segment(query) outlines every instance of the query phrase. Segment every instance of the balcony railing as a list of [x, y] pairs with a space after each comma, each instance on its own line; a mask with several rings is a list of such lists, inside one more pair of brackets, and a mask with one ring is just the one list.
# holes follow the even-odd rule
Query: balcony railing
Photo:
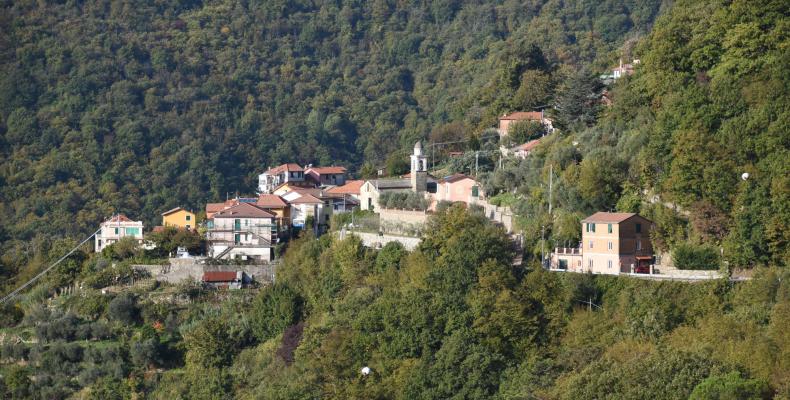
[[554, 253], [560, 255], [582, 255], [581, 248], [563, 248], [557, 247], [559, 248], [555, 248]]

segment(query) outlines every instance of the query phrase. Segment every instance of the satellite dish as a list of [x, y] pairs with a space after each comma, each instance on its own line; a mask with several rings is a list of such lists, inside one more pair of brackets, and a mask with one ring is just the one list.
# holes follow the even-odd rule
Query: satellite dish
[[360, 371], [363, 376], [366, 376], [370, 374], [371, 370], [369, 367], [366, 366], [362, 368], [361, 371]]
[[749, 177], [750, 176], [748, 172], [747, 174], [746, 172], [741, 175], [742, 180], [746, 181]]

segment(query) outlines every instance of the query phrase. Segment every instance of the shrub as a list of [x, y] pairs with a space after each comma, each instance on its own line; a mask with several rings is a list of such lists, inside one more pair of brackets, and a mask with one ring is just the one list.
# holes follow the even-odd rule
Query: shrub
[[719, 269], [719, 253], [715, 247], [706, 245], [698, 246], [685, 243], [675, 247], [672, 256], [675, 267], [679, 269], [688, 270], [715, 270]]
[[118, 296], [111, 301], [109, 305], [109, 311], [108, 315], [110, 319], [132, 324], [137, 320], [139, 312], [134, 297], [127, 293], [125, 293]]
[[262, 290], [253, 303], [253, 307], [254, 313], [251, 318], [254, 335], [262, 342], [281, 333], [287, 327], [294, 324], [301, 318], [302, 306], [302, 300], [295, 291], [285, 284], [277, 283]]

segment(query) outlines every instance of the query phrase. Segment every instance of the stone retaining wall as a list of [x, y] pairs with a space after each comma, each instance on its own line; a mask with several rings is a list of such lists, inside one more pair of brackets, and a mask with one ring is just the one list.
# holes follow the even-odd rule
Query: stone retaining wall
[[131, 267], [147, 271], [158, 281], [176, 284], [185, 280], [196, 281], [201, 281], [204, 272], [211, 271], [220, 271], [224, 272], [231, 271], [242, 271], [254, 280], [264, 284], [273, 282], [276, 269], [276, 263], [257, 265], [212, 265], [200, 264], [198, 259], [194, 259], [170, 258], [170, 265], [134, 265]]
[[352, 234], [358, 236], [362, 241], [365, 246], [373, 248], [380, 248], [390, 242], [398, 242], [402, 244], [406, 250], [413, 251], [419, 244], [422, 238], [416, 237], [411, 237], [383, 234], [385, 235], [379, 235], [374, 233], [356, 232], [347, 232], [344, 230], [338, 233], [340, 240], [344, 239], [348, 235]]

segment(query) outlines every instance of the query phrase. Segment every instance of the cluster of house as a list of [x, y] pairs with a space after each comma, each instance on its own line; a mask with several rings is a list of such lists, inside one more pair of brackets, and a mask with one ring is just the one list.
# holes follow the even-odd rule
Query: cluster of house
[[650, 220], [633, 213], [622, 213], [598, 212], [581, 221], [582, 239], [578, 248], [555, 248], [551, 255], [550, 262], [550, 269], [567, 271], [600, 274], [645, 273], [653, 274], [654, 256], [650, 236], [653, 224]]
[[[331, 214], [346, 212], [356, 208], [378, 212], [385, 208], [378, 200], [386, 193], [409, 192], [424, 200], [428, 212], [434, 211], [441, 202], [472, 204], [484, 203], [484, 196], [480, 184], [472, 177], [462, 174], [455, 174], [437, 179], [428, 173], [428, 162], [421, 142], [416, 142], [410, 160], [410, 173], [400, 177], [365, 180], [349, 180], [346, 168], [339, 166], [316, 167], [309, 165], [303, 167], [293, 162], [270, 168], [258, 176], [258, 197], [237, 197], [223, 202], [205, 204], [205, 223], [206, 255], [217, 259], [230, 258], [269, 260], [273, 259], [273, 247], [297, 229], [314, 229], [319, 233], [327, 228]], [[132, 237], [144, 246], [143, 221], [134, 221], [123, 215], [116, 215], [103, 223], [95, 241], [95, 248], [97, 252], [125, 237]], [[178, 207], [162, 213], [162, 226], [155, 227], [154, 232], [168, 226], [189, 230], [197, 227], [196, 215], [191, 211]], [[552, 121], [541, 112], [516, 112], [499, 118], [499, 134], [506, 137], [511, 124], [518, 121], [535, 121], [545, 125], [547, 133], [553, 131]], [[540, 143], [538, 139], [514, 148], [512, 153], [519, 157], [525, 157]]]

